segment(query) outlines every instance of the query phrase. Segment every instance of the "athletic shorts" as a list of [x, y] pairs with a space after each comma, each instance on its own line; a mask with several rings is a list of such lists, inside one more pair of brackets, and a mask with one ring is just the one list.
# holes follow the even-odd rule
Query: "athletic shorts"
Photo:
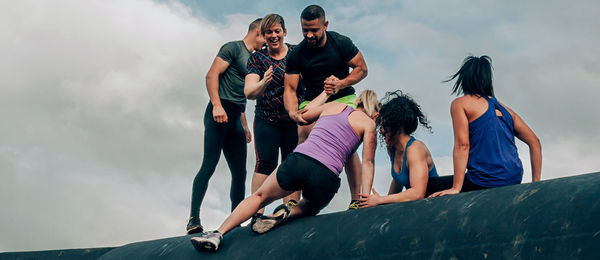
[[287, 191], [295, 191], [302, 190], [302, 196], [312, 203], [316, 204], [319, 211], [329, 204], [333, 197], [337, 192], [340, 186], [340, 178], [328, 168], [320, 162], [315, 159], [301, 153], [293, 152], [286, 159], [279, 167], [276, 174], [277, 181], [280, 187]]
[[256, 159], [255, 173], [270, 175], [276, 168], [278, 164], [278, 159], [279, 151], [281, 151], [282, 162], [283, 162], [298, 144], [297, 124], [278, 125], [257, 117], [255, 117], [254, 124], [254, 128]]
[[[332, 101], [340, 103], [345, 104], [355, 109], [356, 109], [356, 104], [354, 103], [357, 97], [355, 94], [349, 94], [351, 95], [344, 96], [334, 100]], [[309, 101], [303, 101], [299, 106], [299, 110], [304, 108], [305, 107], [311, 102]]]

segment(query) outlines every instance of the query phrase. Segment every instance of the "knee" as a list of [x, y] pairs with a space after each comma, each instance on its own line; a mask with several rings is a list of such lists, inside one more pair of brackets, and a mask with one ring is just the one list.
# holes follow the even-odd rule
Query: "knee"
[[304, 215], [307, 216], [314, 216], [318, 214], [320, 210], [318, 208], [310, 207], [306, 207], [304, 211]]
[[266, 195], [263, 191], [259, 189], [259, 190], [252, 194], [251, 197], [252, 197], [257, 200], [262, 202], [263, 201], [266, 199]]

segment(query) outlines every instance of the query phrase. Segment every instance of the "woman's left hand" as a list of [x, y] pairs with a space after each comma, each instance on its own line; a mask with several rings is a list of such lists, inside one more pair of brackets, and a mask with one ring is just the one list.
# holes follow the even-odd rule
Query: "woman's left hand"
[[359, 194], [359, 196], [361, 196], [358, 200], [360, 201], [359, 206], [360, 208], [364, 208], [376, 206], [380, 204], [380, 201], [381, 197], [379, 193], [378, 194], [374, 188], [372, 190], [373, 194], [369, 195], [370, 194]]

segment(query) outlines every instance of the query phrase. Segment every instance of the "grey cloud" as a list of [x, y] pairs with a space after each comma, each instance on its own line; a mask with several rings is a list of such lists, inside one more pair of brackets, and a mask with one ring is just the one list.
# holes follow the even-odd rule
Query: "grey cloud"
[[[219, 13], [224, 19], [216, 22], [210, 16], [174, 1], [85, 2], [74, 1], [48, 2], [21, 1], [5, 4], [0, 11], [0, 53], [4, 59], [0, 63], [0, 118], [5, 122], [0, 130], [0, 201], [5, 208], [0, 218], [0, 250], [8, 251], [58, 248], [107, 246], [182, 234], [188, 212], [191, 182], [200, 165], [203, 133], [202, 120], [207, 99], [203, 78], [221, 43], [243, 37], [249, 21], [268, 12], [279, 12], [286, 18], [289, 42], [296, 43], [302, 39], [298, 17], [305, 3], [295, 2], [288, 8], [266, 8], [272, 2], [258, 1], [255, 7]], [[369, 75], [357, 88], [374, 88], [380, 97], [388, 90], [402, 89], [413, 95], [425, 110], [434, 127], [434, 134], [418, 133], [434, 153], [438, 169], [447, 175], [452, 172], [451, 158], [452, 138], [449, 114], [450, 83], [439, 83], [458, 69], [461, 61], [468, 53], [491, 55], [494, 61], [496, 90], [499, 98], [523, 116], [541, 138], [544, 150], [543, 178], [552, 178], [597, 170], [598, 144], [598, 98], [599, 47], [593, 1], [567, 3], [539, 1], [516, 3], [490, 1], [466, 4], [461, 2], [436, 2], [358, 1], [353, 3], [323, 3], [332, 29], [351, 37], [364, 54], [370, 69]], [[208, 228], [216, 228], [229, 211], [229, 179], [227, 166], [221, 162], [210, 184], [202, 210], [203, 224]], [[389, 188], [389, 164], [384, 152], [378, 151], [375, 187], [381, 194]], [[342, 188], [325, 213], [346, 209], [350, 197], [344, 180]], [[247, 190], [255, 158], [249, 144]], [[523, 164], [528, 165], [526, 146], [519, 144]], [[248, 120], [252, 121], [252, 101], [248, 109]]]

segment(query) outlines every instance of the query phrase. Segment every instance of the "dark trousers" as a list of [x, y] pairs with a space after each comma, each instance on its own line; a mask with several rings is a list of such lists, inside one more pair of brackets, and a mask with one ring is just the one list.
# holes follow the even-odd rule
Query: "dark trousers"
[[[453, 174], [448, 176], [442, 176], [429, 178], [425, 198], [433, 193], [444, 190], [449, 189], [453, 186]], [[462, 187], [461, 192], [465, 192], [477, 190], [486, 189], [486, 187], [480, 186], [472, 182], [465, 176]]]
[[276, 169], [278, 162], [278, 155], [280, 149], [282, 160], [281, 158], [282, 163], [286, 158], [295, 148], [298, 142], [298, 133], [296, 124], [273, 124], [261, 118], [255, 117], [254, 124], [255, 149], [257, 160], [254, 172], [269, 175]]
[[214, 121], [212, 112], [213, 108], [212, 104], [209, 102], [204, 115], [204, 153], [201, 167], [195, 178], [193, 183], [190, 216], [195, 217], [199, 216], [200, 207], [208, 187], [208, 182], [214, 172], [221, 155], [221, 151], [223, 152], [231, 173], [231, 184], [230, 191], [231, 211], [244, 199], [245, 192], [246, 164], [247, 149], [246, 144], [246, 136], [241, 124], [240, 117], [242, 111], [242, 107], [233, 103], [224, 100], [220, 100], [228, 116], [228, 123], [218, 123]]

